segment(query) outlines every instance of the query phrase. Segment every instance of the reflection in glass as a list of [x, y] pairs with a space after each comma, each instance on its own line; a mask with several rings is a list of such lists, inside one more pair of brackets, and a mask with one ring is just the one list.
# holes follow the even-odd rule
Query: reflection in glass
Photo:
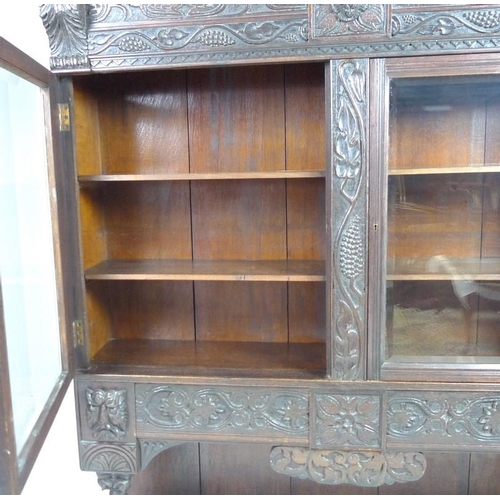
[[61, 372], [61, 361], [50, 196], [48, 177], [43, 95], [39, 87], [5, 70], [0, 69], [0, 268], [12, 398], [16, 444], [18, 454], [26, 442]]
[[485, 76], [480, 78], [457, 77], [396, 80], [392, 81], [389, 138], [387, 276], [387, 323], [386, 354], [407, 356], [500, 356], [500, 82], [498, 77]]

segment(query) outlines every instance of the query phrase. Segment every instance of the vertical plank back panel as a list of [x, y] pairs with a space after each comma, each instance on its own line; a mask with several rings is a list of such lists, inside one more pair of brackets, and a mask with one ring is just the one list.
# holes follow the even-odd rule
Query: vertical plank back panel
[[284, 86], [283, 66], [261, 66], [193, 70], [188, 73], [188, 97], [191, 172], [239, 172], [283, 170], [285, 165]]

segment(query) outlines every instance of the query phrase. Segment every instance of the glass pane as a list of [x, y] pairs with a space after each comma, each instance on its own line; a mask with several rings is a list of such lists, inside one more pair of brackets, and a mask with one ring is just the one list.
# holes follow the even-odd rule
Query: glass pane
[[0, 268], [12, 398], [16, 443], [18, 454], [29, 437], [30, 433], [61, 373], [61, 362], [52, 223], [48, 175], [43, 98], [42, 90], [35, 85], [1, 68], [0, 70]]
[[387, 321], [386, 356], [443, 356], [451, 362], [459, 356], [471, 356], [467, 362], [481, 361], [481, 356], [500, 356], [500, 81], [497, 76], [414, 79], [397, 79], [392, 81], [389, 138], [387, 274]]

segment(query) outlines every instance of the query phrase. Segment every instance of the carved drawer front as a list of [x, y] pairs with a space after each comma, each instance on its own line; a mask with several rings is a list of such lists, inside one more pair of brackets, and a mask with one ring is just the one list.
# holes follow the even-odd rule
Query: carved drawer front
[[481, 450], [500, 449], [500, 393], [475, 393], [393, 392], [388, 394], [387, 419], [387, 446], [394, 448], [403, 448], [416, 445], [429, 449], [455, 449], [464, 447]]
[[375, 449], [381, 447], [380, 428], [380, 417], [381, 407], [379, 395], [346, 395], [315, 393], [314, 398], [314, 411], [312, 419], [312, 430], [311, 447], [315, 448], [338, 449]]
[[136, 394], [137, 433], [140, 438], [141, 434], [154, 434], [177, 437], [183, 435], [188, 438], [202, 435], [232, 436], [259, 438], [278, 438], [292, 442], [308, 442], [309, 426], [309, 405], [307, 392], [302, 392], [284, 389], [253, 389], [229, 387], [207, 387], [167, 385], [163, 386], [149, 385], [136, 385]]
[[125, 384], [101, 383], [97, 381], [78, 381], [77, 390], [80, 421], [80, 435], [82, 440], [104, 442], [131, 442], [135, 440], [134, 432], [135, 412], [133, 401], [133, 384]]

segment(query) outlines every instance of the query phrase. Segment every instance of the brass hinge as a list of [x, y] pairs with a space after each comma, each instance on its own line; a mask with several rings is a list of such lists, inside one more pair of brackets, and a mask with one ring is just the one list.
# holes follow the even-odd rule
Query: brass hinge
[[59, 130], [62, 132], [66, 131], [70, 131], [71, 122], [70, 117], [70, 113], [69, 104], [65, 103], [59, 103], [58, 105], [59, 117]]
[[77, 346], [83, 346], [84, 344], [84, 337], [83, 324], [81, 320], [76, 320], [72, 322], [73, 329], [73, 333], [74, 345]]

